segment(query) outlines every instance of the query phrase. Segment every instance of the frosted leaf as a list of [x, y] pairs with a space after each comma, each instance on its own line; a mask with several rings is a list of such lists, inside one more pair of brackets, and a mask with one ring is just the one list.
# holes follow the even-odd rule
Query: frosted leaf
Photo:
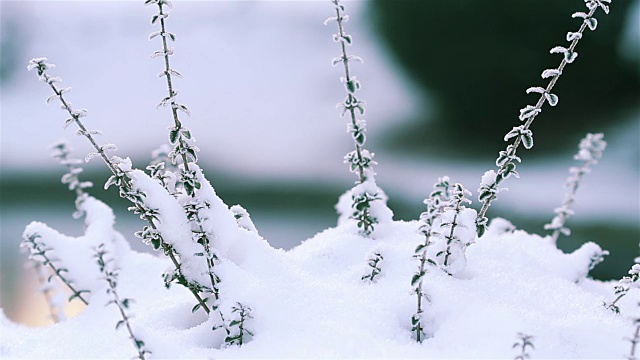
[[348, 60], [352, 61], [361, 62], [359, 63], [364, 63], [363, 59], [361, 57], [354, 55], [349, 55], [347, 58]]
[[89, 133], [91, 135], [103, 135], [102, 131], [98, 130], [90, 130]]
[[183, 104], [173, 103], [172, 106], [174, 108], [177, 110], [184, 112], [187, 116], [191, 116], [190, 110], [184, 105]]
[[531, 87], [526, 90], [527, 95], [528, 94], [533, 93], [537, 93], [542, 94], [546, 92], [545, 88], [539, 87]]
[[331, 17], [329, 17], [325, 20], [323, 24], [326, 25], [331, 21], [336, 21], [339, 19], [335, 16]]
[[609, 13], [609, 9], [608, 5], [604, 4], [605, 2], [609, 4], [611, 3], [611, 0], [585, 0], [586, 4], [587, 7], [591, 10], [592, 10], [597, 7], [601, 7], [603, 11], [607, 14]]
[[174, 54], [174, 49], [167, 49], [167, 51], [166, 52], [161, 50], [159, 51], [155, 51], [155, 52], [151, 54], [149, 58], [152, 59], [163, 56], [170, 56]]
[[73, 118], [69, 118], [67, 119], [66, 119], [64, 124], [63, 127], [65, 129], [72, 123], [76, 120]]
[[339, 42], [340, 40], [340, 35], [338, 34], [333, 34], [333, 41], [335, 42]]
[[520, 112], [519, 119], [522, 121], [535, 116], [542, 111], [541, 110], [541, 109], [531, 105], [527, 105], [526, 107], [520, 110]]
[[591, 17], [584, 20], [587, 26], [591, 31], [595, 31], [597, 27], [598, 23], [596, 18]]
[[558, 69], [547, 69], [545, 70], [544, 70], [541, 76], [544, 79], [561, 75], [563, 73]]
[[169, 32], [165, 32], [161, 34], [163, 37], [168, 38], [172, 41], [175, 41], [175, 34]]
[[572, 14], [572, 18], [580, 18], [587, 19], [589, 17], [587, 13], [581, 12], [576, 12]]
[[549, 93], [545, 92], [544, 95], [546, 99], [551, 106], [556, 106], [557, 104], [559, 99], [558, 96], [552, 93]]
[[152, 17], [151, 24], [155, 24], [159, 19], [166, 19], [168, 16], [168, 14], [156, 14]]
[[81, 136], [87, 136], [88, 134], [85, 130], [81, 129], [77, 129], [75, 133], [76, 135]]
[[582, 34], [579, 32], [568, 32], [566, 37], [567, 41], [571, 41], [578, 40], [582, 38]]
[[46, 103], [48, 104], [52, 101], [58, 99], [60, 96], [56, 94], [54, 95], [52, 95], [47, 98]]
[[158, 36], [160, 36], [162, 32], [160, 31], [156, 31], [151, 33], [150, 34], [148, 38], [148, 40], [151, 40]]
[[533, 140], [533, 135], [531, 130], [526, 130], [520, 134], [520, 138], [524, 147], [527, 149], [531, 149], [534, 145]]
[[347, 78], [341, 77], [341, 81], [344, 83], [346, 88], [348, 92], [352, 94], [359, 90], [361, 86], [359, 81], [357, 80], [355, 76], [354, 76], [349, 79], [350, 80], [345, 79]]
[[507, 133], [504, 137], [504, 141], [508, 141], [510, 139], [518, 136], [523, 130], [523, 126], [519, 126], [517, 127], [513, 127], [512, 130]]
[[561, 46], [557, 46], [553, 48], [550, 51], [551, 54], [560, 53], [565, 54], [570, 51], [566, 48]]
[[178, 94], [176, 93], [175, 92], [173, 96], [168, 96], [162, 99], [160, 103], [156, 106], [156, 108], [165, 107], [170, 103], [176, 102], [175, 101], [175, 96]]
[[481, 179], [481, 185], [486, 186], [491, 186], [496, 183], [497, 175], [494, 170], [490, 170], [486, 172], [485, 172]]
[[95, 157], [100, 155], [96, 152], [92, 152], [88, 154], [85, 158], [85, 162], [87, 163], [93, 159]]
[[126, 160], [118, 156], [113, 156], [110, 158], [111, 162], [112, 162], [117, 165], [122, 163]]
[[79, 109], [81, 110], [76, 110], [72, 111], [72, 116], [76, 118], [82, 118], [88, 116], [88, 113], [86, 109]]
[[344, 60], [344, 58], [342, 57], [337, 57], [332, 60], [332, 65], [335, 66]]
[[101, 150], [106, 151], [115, 151], [117, 150], [117, 146], [114, 144], [105, 144], [100, 147]]

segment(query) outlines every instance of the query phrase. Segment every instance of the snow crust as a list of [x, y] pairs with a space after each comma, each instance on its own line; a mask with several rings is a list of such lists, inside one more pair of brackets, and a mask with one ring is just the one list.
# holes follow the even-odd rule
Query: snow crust
[[[625, 316], [608, 311], [602, 304], [613, 297], [612, 284], [587, 279], [592, 255], [602, 251], [598, 245], [589, 243], [569, 255], [558, 250], [549, 239], [517, 230], [507, 220], [497, 219], [482, 238], [477, 239], [465, 249], [466, 263], [453, 277], [438, 269], [425, 275], [423, 289], [430, 300], [424, 304], [424, 324], [430, 337], [422, 343], [416, 343], [409, 319], [416, 310], [416, 298], [409, 281], [420, 265], [413, 256], [415, 247], [424, 241], [417, 222], [388, 221], [377, 231], [375, 240], [360, 236], [350, 220], [320, 233], [290, 251], [274, 249], [256, 233], [238, 226], [231, 212], [217, 196], [203, 176], [201, 194], [213, 204], [208, 210], [218, 221], [214, 230], [221, 260], [215, 269], [220, 277], [220, 309], [227, 319], [232, 318], [231, 307], [239, 302], [252, 309], [253, 318], [246, 325], [255, 335], [241, 347], [222, 345], [221, 330], [210, 330], [217, 320], [201, 310], [191, 313], [195, 300], [185, 288], [173, 286], [167, 291], [161, 275], [171, 264], [167, 258], [132, 251], [113, 228], [113, 216], [106, 205], [90, 197], [86, 200], [87, 222], [86, 234], [78, 238], [67, 237], [39, 223], [32, 223], [26, 230], [42, 232], [68, 267], [76, 282], [91, 290], [90, 304], [78, 316], [45, 328], [29, 328], [13, 323], [2, 314], [0, 318], [0, 355], [4, 358], [130, 358], [136, 354], [125, 331], [114, 329], [120, 315], [114, 306], [105, 306], [109, 298], [89, 251], [98, 242], [106, 242], [120, 270], [118, 293], [135, 301], [130, 309], [132, 326], [154, 358], [511, 358], [517, 355], [512, 348], [518, 332], [534, 335], [535, 358], [618, 358], [628, 353], [629, 343], [623, 339], [634, 331]], [[362, 276], [371, 272], [366, 260], [378, 252], [385, 258], [377, 265], [383, 270], [372, 283], [363, 281]], [[622, 314], [634, 313], [639, 292], [633, 288], [630, 294], [619, 303]], [[135, 174], [135, 185], [149, 191], [156, 191], [146, 177]], [[461, 217], [473, 216], [475, 212], [463, 213]], [[159, 200], [154, 206], [165, 206]]]

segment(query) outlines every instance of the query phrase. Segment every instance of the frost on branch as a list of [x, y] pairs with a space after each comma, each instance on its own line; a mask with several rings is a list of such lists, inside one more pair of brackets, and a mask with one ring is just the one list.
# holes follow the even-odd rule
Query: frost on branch
[[565, 226], [566, 221], [575, 213], [571, 208], [575, 202], [576, 193], [585, 174], [591, 172], [591, 166], [596, 164], [601, 157], [606, 146], [602, 133], [594, 134], [589, 133], [580, 141], [578, 153], [573, 158], [583, 162], [581, 166], [577, 167], [572, 167], [569, 169], [570, 175], [566, 182], [567, 191], [561, 207], [554, 209], [555, 216], [550, 223], [544, 225], [544, 230], [552, 230], [551, 238], [554, 243], [557, 242], [560, 233], [568, 237], [571, 233], [570, 229]]

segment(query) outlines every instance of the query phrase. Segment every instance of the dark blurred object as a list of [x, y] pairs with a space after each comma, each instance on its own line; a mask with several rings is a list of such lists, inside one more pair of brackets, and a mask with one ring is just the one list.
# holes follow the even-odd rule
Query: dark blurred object
[[[574, 12], [587, 10], [582, 0], [373, 0], [370, 9], [375, 31], [379, 34], [412, 81], [424, 88], [436, 103], [429, 116], [419, 115], [415, 125], [401, 130], [392, 137], [393, 146], [460, 155], [495, 153], [503, 147], [501, 139], [514, 126], [519, 126], [519, 109], [538, 100], [538, 94], [525, 95], [526, 88], [545, 85], [549, 82], [539, 77], [543, 70], [557, 67], [563, 57], [548, 52], [555, 46], [567, 46], [566, 34], [579, 28], [582, 20], [570, 18]], [[586, 30], [576, 49], [579, 55], [576, 61], [568, 66], [553, 91], [559, 96], [559, 104], [554, 109], [545, 104], [541, 114], [532, 125], [536, 141], [533, 153], [541, 154], [572, 148], [587, 131], [602, 131], [631, 107], [637, 107], [640, 91], [639, 59], [626, 59], [621, 56], [620, 45], [631, 1], [612, 2], [610, 14], [606, 15], [599, 9], [594, 16], [600, 23], [595, 31]]]

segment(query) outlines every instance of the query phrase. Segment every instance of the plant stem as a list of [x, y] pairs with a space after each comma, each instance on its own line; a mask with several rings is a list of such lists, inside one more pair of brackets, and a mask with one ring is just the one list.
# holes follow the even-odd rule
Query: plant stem
[[[125, 180], [122, 186], [125, 191], [131, 191], [130, 177], [124, 172], [108, 157], [103, 149], [97, 143], [91, 134], [83, 124], [78, 114], [74, 113], [68, 102], [64, 98], [63, 93], [59, 90], [57, 88], [53, 82], [49, 81], [48, 83], [53, 91], [59, 98], [64, 108], [69, 114], [80, 130], [82, 135], [86, 137], [103, 160], [114, 176], [123, 176]], [[175, 256], [174, 253], [173, 247], [163, 241], [162, 246], [165, 253], [169, 256], [180, 276], [184, 276], [181, 269], [181, 265]], [[196, 290], [189, 288], [189, 289], [196, 298], [208, 315], [210, 311]], [[151, 217], [146, 216], [145, 218], [151, 227], [157, 230], [157, 228]], [[134, 205], [141, 213], [145, 213], [140, 205], [134, 203]]]
[[[362, 165], [363, 161], [362, 152], [362, 146], [355, 142], [355, 149], [358, 161], [358, 183], [363, 183], [366, 179], [365, 173]], [[347, 53], [345, 41], [340, 40], [345, 77], [345, 82], [350, 82], [351, 80], [350, 72], [348, 63], [349, 59]], [[338, 28], [338, 35], [342, 38], [346, 35], [343, 26], [343, 20], [344, 18], [340, 8], [339, 0], [332, 0], [336, 8], [336, 13]], [[350, 114], [352, 126], [356, 127], [356, 115], [355, 113], [356, 107], [350, 106], [348, 110]], [[348, 95], [349, 103], [353, 104], [356, 100], [354, 96], [349, 92]]]
[[48, 265], [55, 275], [71, 290], [73, 294], [73, 298], [77, 298], [81, 300], [86, 306], [89, 302], [82, 297], [82, 292], [89, 292], [85, 290], [81, 291], [76, 290], [68, 279], [67, 279], [60, 273], [66, 269], [60, 269], [55, 266], [50, 258], [46, 255], [47, 249], [42, 249], [41, 244], [34, 241], [41, 236], [37, 234], [33, 234], [25, 238], [25, 242], [31, 244], [32, 249], [36, 250], [36, 253], [31, 254], [40, 256], [45, 260], [41, 262], [44, 266]]
[[[557, 69], [560, 72], [557, 76], [553, 76], [545, 90], [546, 93], [550, 93], [556, 84], [564, 69], [568, 63], [564, 57]], [[478, 219], [484, 218], [491, 204], [491, 202], [497, 198], [496, 192], [485, 199], [482, 205], [482, 207], [477, 216]], [[574, 50], [587, 26], [586, 22], [583, 22], [578, 32], [581, 36], [576, 37], [571, 43], [568, 49], [571, 53]], [[518, 148], [521, 143], [521, 137], [516, 136], [511, 148], [511, 152], [509, 155], [515, 156]], [[527, 119], [523, 128], [525, 130], [529, 129], [529, 128], [539, 113], [540, 112], [535, 112], [535, 114]], [[544, 94], [542, 93], [534, 109], [540, 110], [546, 101]], [[503, 173], [512, 161], [507, 161], [499, 168], [498, 173], [499, 174]], [[492, 189], [498, 189], [499, 184], [505, 179], [499, 176], [498, 176], [495, 183], [493, 184]], [[592, 17], [598, 7], [594, 7], [590, 11], [586, 17]]]

